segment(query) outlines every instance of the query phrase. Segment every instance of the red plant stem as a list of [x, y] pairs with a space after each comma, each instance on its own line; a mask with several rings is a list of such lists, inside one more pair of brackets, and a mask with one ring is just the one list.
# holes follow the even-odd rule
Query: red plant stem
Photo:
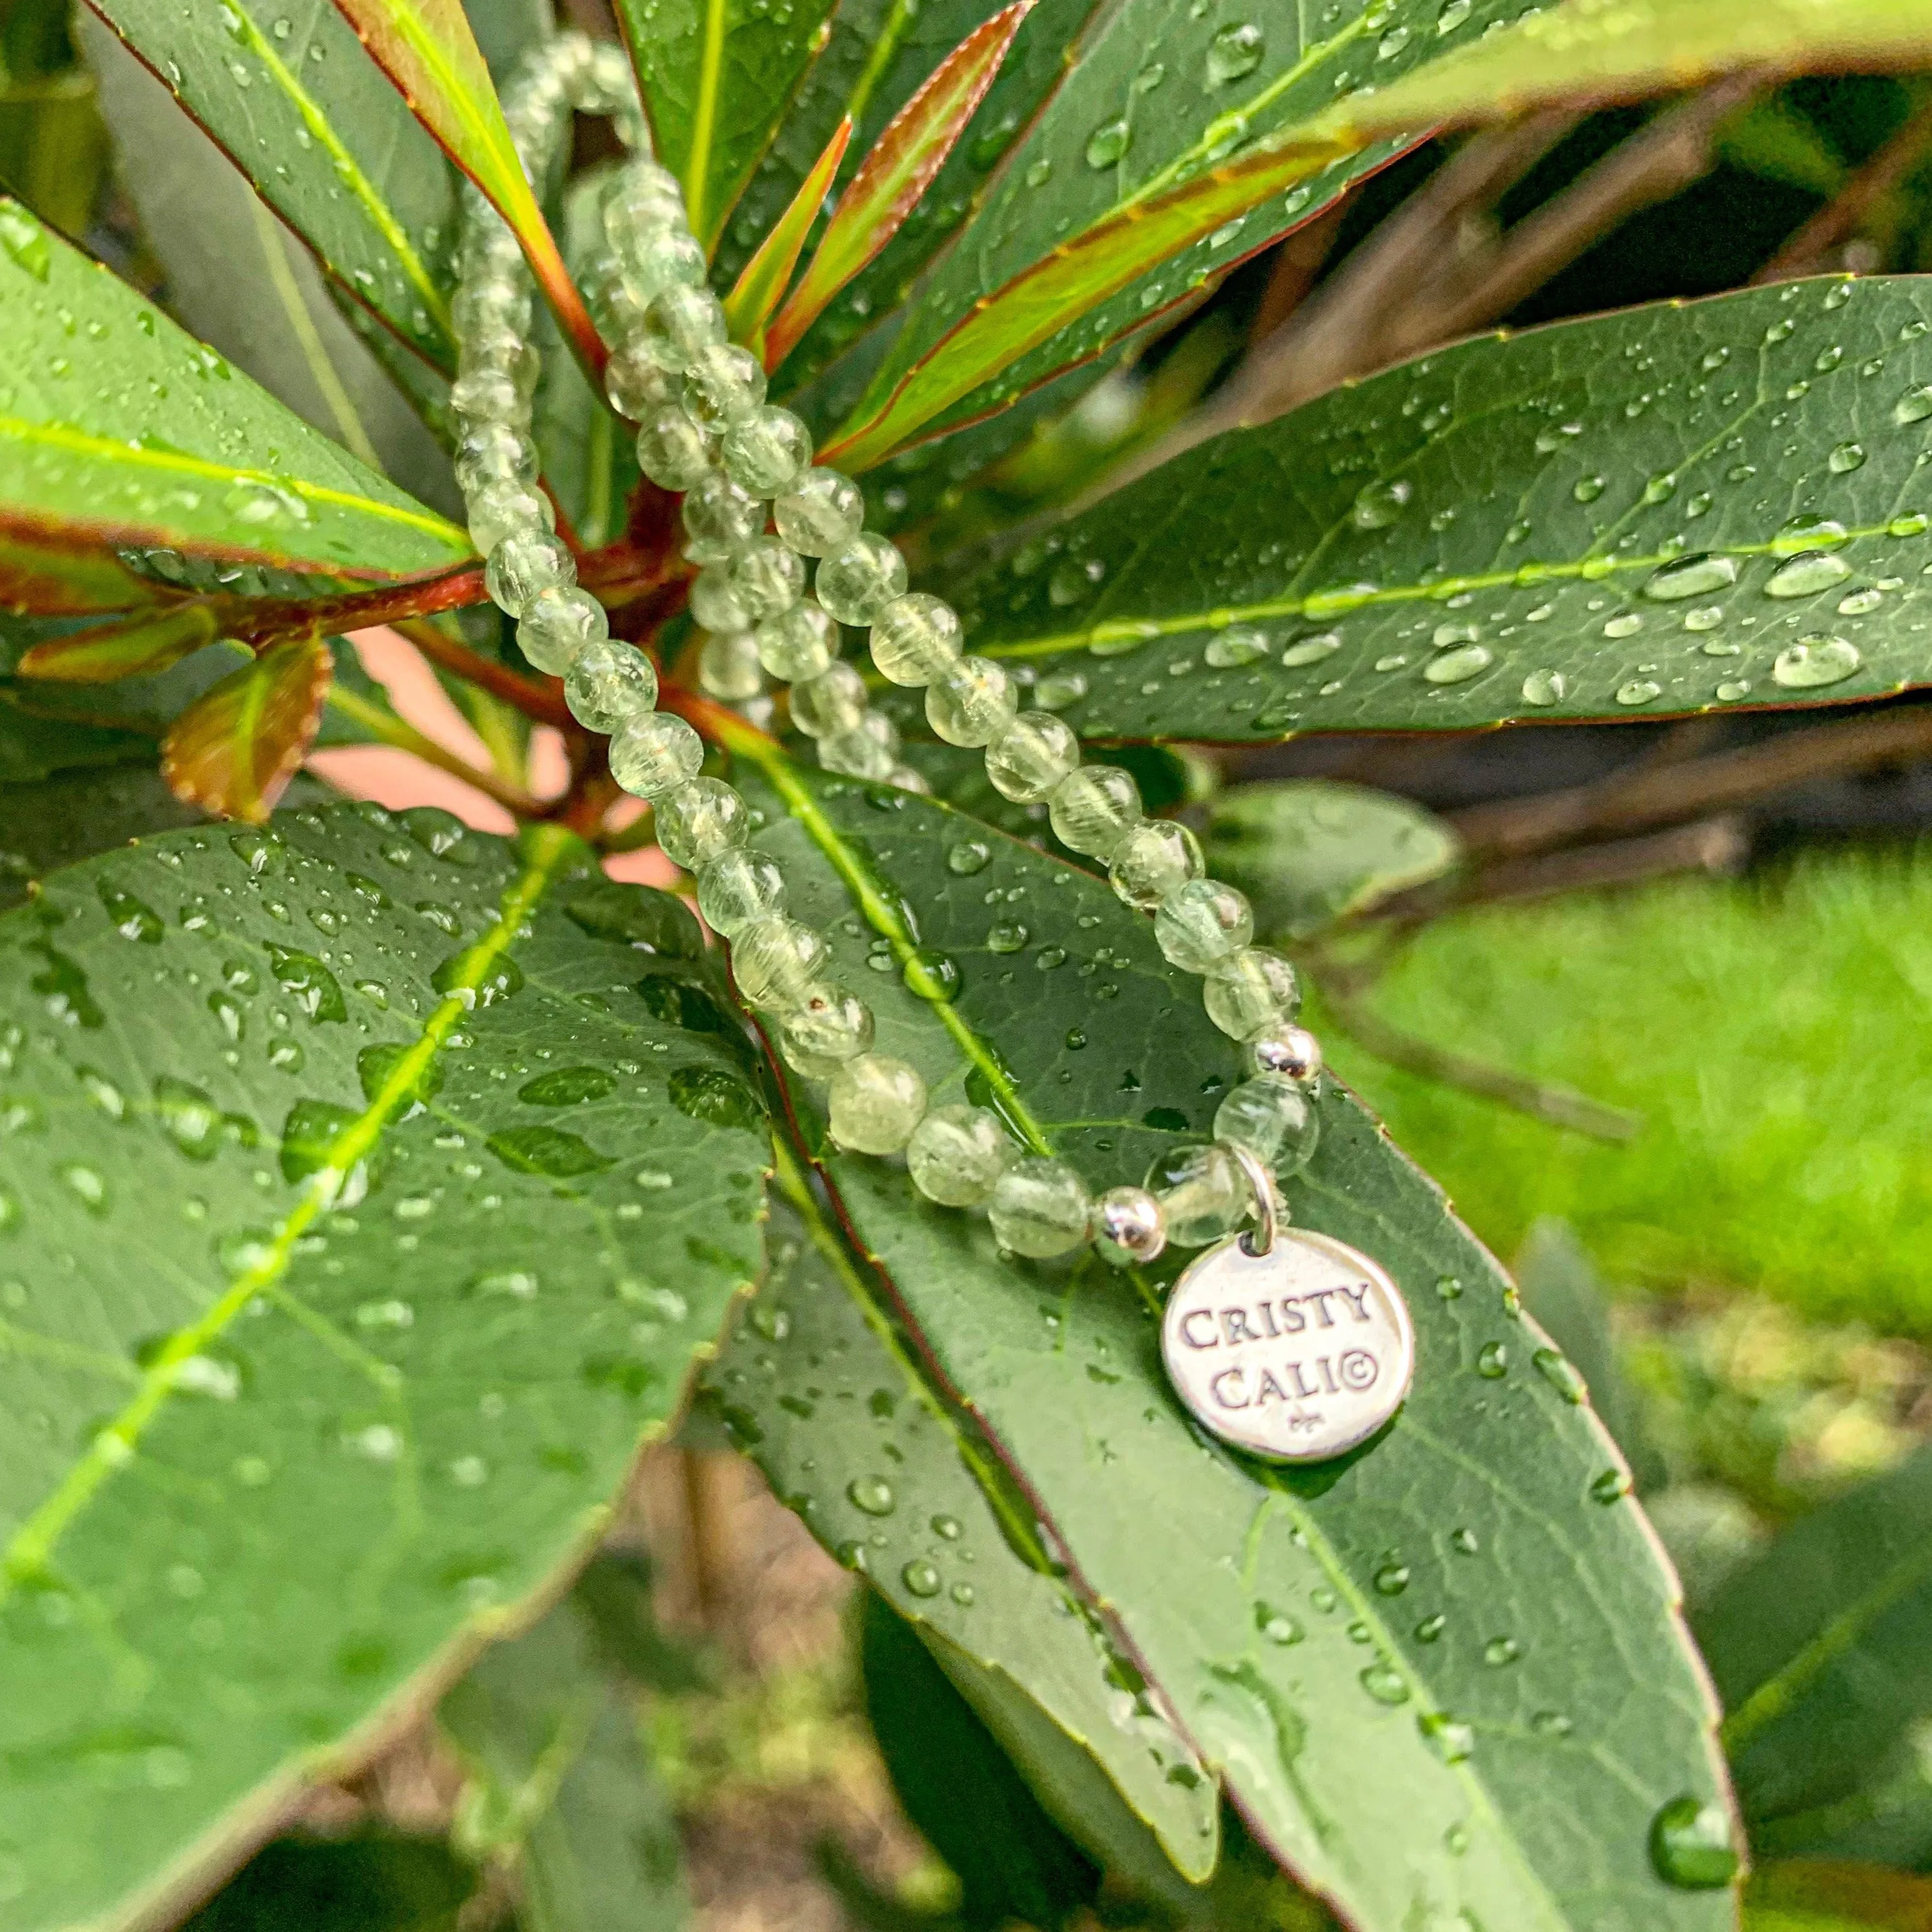
[[524, 252], [535, 277], [556, 316], [566, 338], [590, 379], [594, 392], [600, 397], [604, 394], [604, 375], [610, 354], [547, 227], [537, 236], [524, 236]]
[[470, 649], [426, 620], [410, 619], [397, 621], [394, 628], [432, 662], [499, 698], [532, 720], [567, 730], [574, 724], [556, 679], [535, 680]]

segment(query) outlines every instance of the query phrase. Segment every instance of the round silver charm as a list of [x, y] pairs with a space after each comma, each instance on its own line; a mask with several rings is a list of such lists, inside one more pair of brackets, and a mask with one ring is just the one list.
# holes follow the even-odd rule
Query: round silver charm
[[1357, 1446], [1378, 1431], [1399, 1408], [1412, 1381], [1415, 1342], [1409, 1314], [1396, 1286], [1380, 1264], [1346, 1244], [1316, 1232], [1282, 1226], [1262, 1253], [1250, 1252], [1244, 1238], [1230, 1238], [1201, 1256], [1180, 1276], [1166, 1306], [1162, 1348], [1167, 1372], [1182, 1400], [1204, 1426], [1221, 1439], [1269, 1460], [1298, 1462], [1327, 1460]]

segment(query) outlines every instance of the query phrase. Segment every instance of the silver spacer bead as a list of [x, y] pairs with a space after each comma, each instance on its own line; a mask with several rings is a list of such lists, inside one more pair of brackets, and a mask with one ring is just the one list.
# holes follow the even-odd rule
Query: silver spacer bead
[[1159, 1202], [1148, 1190], [1136, 1186], [1121, 1186], [1102, 1194], [1096, 1204], [1094, 1246], [1104, 1260], [1120, 1267], [1153, 1262], [1164, 1251], [1167, 1240], [1164, 1213]]
[[1305, 1028], [1291, 1025], [1268, 1029], [1254, 1036], [1245, 1043], [1250, 1068], [1256, 1072], [1282, 1076], [1306, 1084], [1318, 1079], [1323, 1066], [1322, 1052], [1318, 1039]]

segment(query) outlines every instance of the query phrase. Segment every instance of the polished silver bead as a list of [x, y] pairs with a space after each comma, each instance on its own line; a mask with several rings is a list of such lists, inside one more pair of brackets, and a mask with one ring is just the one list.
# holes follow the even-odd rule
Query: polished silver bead
[[1163, 1210], [1156, 1197], [1143, 1186], [1120, 1186], [1102, 1194], [1095, 1206], [1094, 1244], [1103, 1260], [1122, 1267], [1153, 1262], [1165, 1250], [1167, 1238]]
[[1306, 1028], [1292, 1024], [1265, 1028], [1251, 1036], [1245, 1043], [1250, 1066], [1256, 1074], [1278, 1074], [1304, 1084], [1318, 1079], [1323, 1066], [1322, 1050], [1316, 1036]]

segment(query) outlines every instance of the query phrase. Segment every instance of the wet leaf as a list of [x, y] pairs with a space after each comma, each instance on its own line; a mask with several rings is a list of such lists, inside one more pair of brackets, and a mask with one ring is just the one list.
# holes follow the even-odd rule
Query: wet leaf
[[1364, 139], [1441, 124], [1463, 124], [1515, 116], [1546, 106], [1632, 99], [1680, 90], [1730, 72], [1759, 70], [1768, 76], [1822, 70], [1916, 68], [1932, 48], [1932, 24], [1915, 0], [1564, 0], [1564, 4], [1537, 11], [1476, 45], [1466, 38], [1454, 52], [1388, 86], [1347, 98], [1319, 118], [1319, 126]]
[[689, 1917], [676, 1821], [641, 1740], [639, 1716], [628, 1694], [601, 1670], [596, 1635], [583, 1607], [568, 1598], [528, 1634], [491, 1648], [441, 1703], [438, 1722], [464, 1756], [472, 1777], [458, 1804], [458, 1834], [465, 1848], [514, 1875], [518, 1892], [518, 1923], [528, 1932], [606, 1932], [619, 1925], [672, 1932]]
[[216, 627], [212, 611], [204, 604], [190, 604], [180, 608], [51, 637], [29, 647], [16, 662], [14, 674], [25, 678], [64, 682], [100, 683], [161, 670], [213, 640]]
[[473, 555], [466, 534], [398, 490], [313, 430], [142, 298], [58, 237], [50, 235], [45, 279], [0, 256], [0, 331], [12, 353], [13, 380], [0, 420], [0, 526], [31, 542], [100, 548], [154, 545], [202, 556], [353, 577], [394, 578], [446, 568]]
[[0, 910], [8, 910], [27, 899], [32, 884], [54, 869], [124, 843], [130, 838], [198, 821], [201, 814], [174, 797], [151, 763], [53, 775], [29, 784], [0, 785]]
[[1065, 1583], [1055, 1577], [1027, 1504], [970, 1420], [932, 1378], [866, 1267], [855, 1261], [825, 1210], [783, 1166], [770, 1235], [772, 1268], [733, 1340], [704, 1380], [708, 1403], [784, 1499], [841, 1562], [866, 1574], [896, 1611], [942, 1637], [968, 1664], [1005, 1681], [1018, 1696], [1041, 1708], [1090, 1781], [1097, 1776], [1156, 1836], [1174, 1864], [1198, 1880], [1212, 1871], [1218, 1847], [1216, 1784], [1145, 1698], [1123, 1690], [1136, 1675]]
[[[1347, 1095], [1330, 1090], [1315, 1166], [1288, 1190], [1294, 1219], [1372, 1251], [1402, 1283], [1419, 1332], [1415, 1389], [1385, 1436], [1349, 1462], [1295, 1473], [1229, 1455], [1188, 1424], [1161, 1376], [1151, 1292], [1097, 1262], [1038, 1271], [997, 1254], [984, 1222], [918, 1204], [897, 1168], [854, 1156], [828, 1162], [844, 1213], [945, 1381], [973, 1403], [1092, 1598], [1106, 1604], [1130, 1648], [1262, 1836], [1355, 1924], [1384, 1932], [1458, 1911], [1484, 1924], [1628, 1932], [1730, 1925], [1731, 1898], [1665, 1884], [1650, 1859], [1653, 1822], [1676, 1799], [1722, 1805], [1709, 1697], [1673, 1609], [1675, 1592], [1600, 1425], [1534, 1361], [1545, 1339], [1521, 1317], [1502, 1274]], [[1105, 884], [926, 800], [772, 766], [760, 796], [772, 822], [758, 841], [784, 857], [796, 914], [831, 934], [836, 966], [874, 1006], [882, 1048], [920, 1066], [936, 1102], [990, 1098], [1102, 1187], [1134, 1178], [1179, 1135], [1208, 1132], [1238, 1057], [1202, 1013], [1198, 985], [1165, 966], [1146, 922], [1124, 909]], [[896, 964], [913, 950], [899, 904], [961, 976], [950, 1002], [928, 1002], [865, 963], [878, 946]], [[809, 1135], [820, 1132], [816, 1100], [794, 1085]]]
[[832, 0], [796, 0], [779, 7], [740, 0], [617, 0], [616, 11], [637, 69], [658, 157], [682, 182], [692, 230], [710, 251], [824, 40]]
[[[0, 920], [0, 1088], [11, 1100], [0, 1256], [0, 1778], [8, 1821], [8, 1932], [170, 1917], [171, 1874], [219, 1869], [325, 1766], [346, 1768], [453, 1680], [477, 1649], [595, 1543], [640, 1442], [664, 1429], [737, 1289], [758, 1272], [761, 1132], [694, 1118], [670, 1098], [680, 1072], [739, 1077], [719, 1038], [660, 1021], [634, 993], [637, 954], [588, 933], [555, 905], [590, 881], [588, 854], [560, 832], [533, 832], [520, 854], [439, 813], [344, 807], [281, 815], [271, 828], [175, 832], [58, 875], [39, 902]], [[610, 1093], [570, 1109], [571, 1126], [610, 1164], [565, 1180], [499, 1162], [486, 1138], [555, 1113], [515, 1097], [548, 1052], [615, 1075]]]
[[738, 278], [723, 307], [731, 339], [763, 348], [766, 323], [785, 292], [811, 229], [819, 218], [850, 137], [854, 124], [849, 116], [842, 119], [819, 158]]
[[963, 40], [890, 122], [865, 155], [828, 222], [805, 274], [772, 325], [767, 342], [766, 367], [776, 368], [836, 296], [881, 252], [921, 201], [986, 94], [1034, 0], [1016, 0]]
[[1191, 451], [1060, 526], [956, 592], [976, 649], [1036, 674], [1076, 675], [1085, 688], [1061, 712], [1086, 736], [1252, 742], [1313, 730], [1462, 729], [1510, 720], [1621, 717], [1864, 699], [1922, 682], [1932, 500], [1918, 458], [1932, 439], [1932, 350], [1915, 280], [1812, 280], [1576, 321], [1450, 348]]
[[1257, 932], [1274, 939], [1302, 938], [1400, 892], [1438, 878], [1458, 863], [1460, 842], [1446, 823], [1407, 799], [1364, 785], [1315, 779], [1253, 784], [1233, 788], [1216, 797], [1202, 834], [1210, 873], [1240, 888], [1255, 904]]
[[265, 822], [315, 741], [334, 671], [334, 658], [326, 640], [316, 638], [286, 640], [222, 680], [180, 716], [161, 743], [160, 773], [177, 797], [214, 816]]
[[277, 0], [231, 0], [184, 8], [166, 0], [101, 0], [96, 10], [226, 152], [268, 203], [304, 239], [343, 290], [431, 363], [454, 368], [447, 302], [456, 176], [430, 136], [370, 60], [343, 14], [332, 4], [291, 12]]
[[165, 594], [162, 586], [136, 574], [110, 552], [75, 549], [25, 530], [0, 531], [0, 610], [47, 615], [70, 614], [135, 608], [159, 601]]
[[1767, 1866], [1754, 1874], [1745, 1892], [1745, 1932], [1932, 1932], [1932, 1880], [1921, 1874], [1849, 1863], [1790, 1862]]

